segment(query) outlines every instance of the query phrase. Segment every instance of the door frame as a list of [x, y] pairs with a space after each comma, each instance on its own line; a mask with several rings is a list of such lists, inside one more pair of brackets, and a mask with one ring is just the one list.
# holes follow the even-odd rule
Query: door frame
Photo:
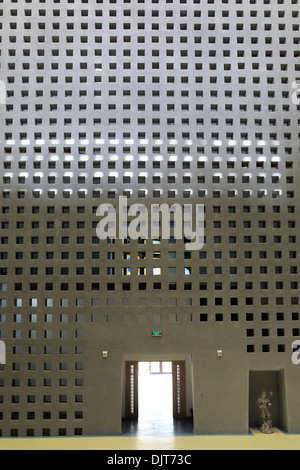
[[126, 361], [125, 364], [125, 419], [129, 419], [136, 420], [138, 419], [138, 361]]
[[179, 360], [159, 358], [152, 359], [136, 360], [125, 360], [125, 419], [130, 420], [138, 420], [138, 405], [139, 401], [138, 392], [138, 366], [139, 362], [172, 362], [173, 404], [173, 418], [178, 419], [187, 417], [186, 410], [186, 359]]
[[186, 418], [186, 361], [172, 361], [172, 367], [173, 389], [173, 418], [177, 419], [182, 418]]

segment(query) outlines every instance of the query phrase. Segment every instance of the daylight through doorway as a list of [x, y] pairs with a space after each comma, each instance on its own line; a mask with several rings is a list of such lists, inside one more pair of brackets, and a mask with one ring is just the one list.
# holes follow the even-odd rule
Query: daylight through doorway
[[152, 424], [153, 426], [161, 424], [173, 423], [173, 399], [172, 366], [172, 362], [140, 362], [138, 369], [138, 382], [139, 404], [139, 424], [146, 423]]
[[186, 366], [185, 361], [180, 361], [175, 361], [146, 362], [142, 361], [126, 361], [125, 368], [125, 410], [124, 418], [122, 422], [122, 435], [149, 436], [193, 435], [193, 420], [186, 415]]

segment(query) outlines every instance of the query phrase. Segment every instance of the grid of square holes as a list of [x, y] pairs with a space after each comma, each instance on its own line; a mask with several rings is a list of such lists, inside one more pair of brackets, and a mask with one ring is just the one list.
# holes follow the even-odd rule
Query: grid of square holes
[[[297, 242], [299, 195], [297, 188], [299, 169], [300, 106], [292, 100], [294, 82], [300, 79], [299, 0], [164, 0], [88, 0], [15, 1], [0, 2], [1, 86], [5, 91], [0, 117], [1, 172], [0, 303], [0, 337], [8, 343], [8, 364], [0, 375], [1, 396], [0, 425], [2, 435], [84, 435], [84, 354], [88, 353], [85, 341], [89, 328], [108, 323], [190, 324], [201, 329], [223, 325], [230, 333], [238, 322], [247, 354], [289, 351], [292, 338], [299, 337], [299, 282]], [[205, 207], [205, 247], [199, 252], [185, 250], [179, 240], [111, 240], [100, 242], [96, 235], [98, 205], [106, 201], [116, 205], [118, 196], [126, 196], [133, 202], [203, 203]]]

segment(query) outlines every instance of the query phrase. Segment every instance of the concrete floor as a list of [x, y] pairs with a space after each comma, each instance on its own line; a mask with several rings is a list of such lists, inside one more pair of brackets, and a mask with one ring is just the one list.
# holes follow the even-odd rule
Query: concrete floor
[[130, 450], [135, 451], [148, 450], [152, 451], [161, 450], [165, 451], [172, 450], [188, 451], [199, 450], [300, 450], [300, 435], [290, 435], [283, 433], [278, 429], [274, 429], [274, 434], [268, 435], [262, 435], [258, 429], [251, 429], [251, 434], [240, 436], [174, 436], [176, 435], [156, 437], [131, 436], [113, 437], [91, 437], [69, 438], [30, 438], [0, 439], [0, 450], [92, 450], [115, 451]]
[[173, 420], [173, 418], [169, 420], [157, 420], [149, 418], [147, 419], [140, 419], [137, 421], [129, 421], [123, 420], [123, 426], [122, 431], [124, 436], [129, 437], [127, 436], [138, 437], [150, 437], [173, 436], [177, 436], [188, 435], [193, 436], [193, 421], [190, 419], [183, 419]]

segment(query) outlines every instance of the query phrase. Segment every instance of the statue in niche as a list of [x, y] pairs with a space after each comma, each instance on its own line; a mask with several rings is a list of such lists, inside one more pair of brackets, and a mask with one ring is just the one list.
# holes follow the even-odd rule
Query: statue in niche
[[261, 432], [265, 434], [272, 434], [273, 432], [272, 427], [271, 414], [269, 409], [271, 406], [271, 404], [267, 396], [266, 392], [263, 391], [260, 398], [257, 401], [257, 405], [258, 407], [261, 411], [261, 417], [263, 421], [263, 423], [261, 427]]

